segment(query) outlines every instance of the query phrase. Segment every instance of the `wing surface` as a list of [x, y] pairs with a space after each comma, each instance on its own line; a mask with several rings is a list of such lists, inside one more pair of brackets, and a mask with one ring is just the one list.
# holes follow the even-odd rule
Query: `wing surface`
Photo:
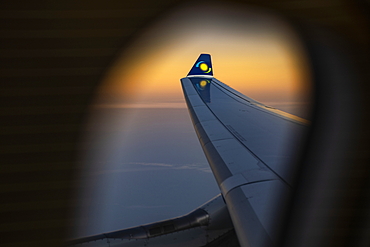
[[[195, 74], [193, 67], [190, 74], [181, 80], [185, 98], [194, 126], [203, 149], [225, 200], [241, 246], [273, 246], [277, 236], [276, 225], [279, 221], [279, 211], [285, 200], [289, 195], [293, 181], [295, 154], [301, 141], [304, 136], [307, 124], [305, 120], [264, 105], [243, 95], [212, 77], [208, 76], [203, 73]], [[201, 57], [204, 62], [206, 54], [202, 54], [195, 64], [196, 65]]]

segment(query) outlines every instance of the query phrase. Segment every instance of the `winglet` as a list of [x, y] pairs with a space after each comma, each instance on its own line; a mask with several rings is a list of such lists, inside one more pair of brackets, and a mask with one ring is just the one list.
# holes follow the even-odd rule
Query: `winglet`
[[201, 54], [198, 58], [190, 71], [187, 76], [200, 76], [198, 75], [205, 76], [213, 76], [213, 71], [210, 54]]

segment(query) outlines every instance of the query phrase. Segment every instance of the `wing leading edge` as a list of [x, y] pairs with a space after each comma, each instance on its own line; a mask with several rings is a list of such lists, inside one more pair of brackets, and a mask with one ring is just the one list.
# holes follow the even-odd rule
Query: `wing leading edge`
[[[199, 60], [211, 62], [210, 55], [202, 53], [187, 76], [181, 79], [184, 94], [192, 120], [200, 142], [225, 200], [241, 246], [273, 246], [277, 239], [278, 235], [276, 228], [282, 215], [280, 212], [290, 193], [293, 181], [295, 152], [304, 135], [307, 124], [304, 120], [289, 114], [283, 113], [276, 109], [264, 105], [243, 95], [214, 78], [207, 75], [202, 71], [196, 72], [195, 67], [199, 64]], [[212, 68], [211, 64], [207, 65]]]

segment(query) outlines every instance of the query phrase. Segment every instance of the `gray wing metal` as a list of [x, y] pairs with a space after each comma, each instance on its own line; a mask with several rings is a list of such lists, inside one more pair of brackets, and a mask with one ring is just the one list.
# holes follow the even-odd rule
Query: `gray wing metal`
[[67, 246], [92, 247], [106, 247], [110, 246], [131, 247], [143, 247], [147, 246], [164, 247], [185, 247], [189, 246], [200, 247], [225, 246], [230, 247], [239, 247], [228, 211], [220, 194], [198, 208], [186, 215], [162, 221], [106, 233], [71, 240], [67, 242]]
[[290, 192], [293, 181], [295, 154], [304, 135], [307, 124], [305, 120], [264, 105], [243, 95], [212, 77], [198, 76], [189, 76], [181, 80], [185, 97], [194, 126], [201, 144], [227, 205], [241, 246], [272, 246], [276, 240], [277, 229], [275, 225], [279, 220], [279, 210]]

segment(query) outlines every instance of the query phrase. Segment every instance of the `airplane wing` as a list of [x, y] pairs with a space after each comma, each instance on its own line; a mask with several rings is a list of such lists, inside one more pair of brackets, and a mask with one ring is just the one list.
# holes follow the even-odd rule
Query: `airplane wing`
[[209, 54], [201, 54], [186, 78], [181, 79], [184, 94], [192, 120], [200, 142], [216, 179], [228, 209], [241, 246], [274, 246], [278, 233], [277, 228], [281, 219], [283, 206], [291, 191], [294, 177], [296, 155], [299, 151], [299, 146], [305, 135], [307, 121], [297, 117], [264, 105], [236, 91], [213, 77], [211, 58]]
[[82, 238], [70, 241], [68, 245], [85, 246], [154, 246], [243, 246], [257, 247], [266, 246], [273, 246], [278, 236], [278, 226], [284, 212], [283, 208], [291, 191], [294, 180], [295, 164], [297, 154], [308, 123], [303, 119], [264, 105], [238, 92], [214, 78], [210, 54], [201, 54], [187, 76], [181, 80], [185, 98], [194, 127], [202, 147], [221, 191], [220, 195], [184, 216], [150, 224]]

